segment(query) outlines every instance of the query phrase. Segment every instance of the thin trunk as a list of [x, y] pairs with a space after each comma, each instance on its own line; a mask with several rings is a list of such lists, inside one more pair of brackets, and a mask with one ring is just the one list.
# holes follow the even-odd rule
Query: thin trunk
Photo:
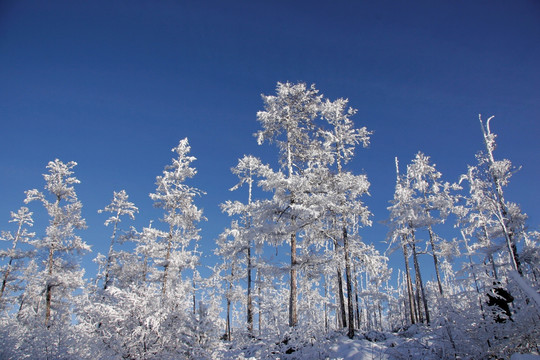
[[435, 243], [434, 238], [435, 236], [431, 226], [432, 225], [428, 226], [428, 230], [431, 248], [432, 248], [432, 253], [434, 264], [436, 275], [438, 286], [439, 291], [442, 297], [443, 291], [440, 274], [439, 270], [438, 259], [437, 255], [436, 254]]
[[378, 306], [379, 322], [379, 330], [382, 331], [383, 331], [382, 318], [382, 310], [381, 305], [379, 300], [378, 302]]
[[[498, 215], [503, 232], [505, 236], [506, 243], [509, 253], [512, 267], [523, 277], [520, 260], [518, 256], [517, 249], [514, 237], [514, 231], [509, 227], [510, 219], [508, 219], [508, 210], [505, 203], [503, 190], [499, 178], [492, 173], [492, 177], [496, 195], [497, 197], [497, 205]], [[484, 141], [489, 159], [490, 166], [492, 166], [495, 162], [492, 150], [488, 144], [489, 140], [488, 139], [491, 134], [489, 125], [490, 121], [493, 117], [489, 118], [486, 123], [486, 127], [485, 128], [480, 116], [480, 122], [484, 138]]]
[[[484, 311], [482, 295], [479, 288], [478, 281], [475, 270], [474, 269], [474, 265], [470, 252], [467, 239], [463, 231], [464, 230], [461, 230], [461, 234], [465, 244], [466, 249], [469, 254], [468, 256], [471, 272], [472, 273], [475, 287], [475, 289], [478, 295], [479, 305], [484, 323], [486, 320], [485, 313]], [[487, 343], [487, 344], [489, 348], [492, 346], [488, 338]], [[487, 328], [486, 331], [487, 333]]]
[[328, 327], [328, 306], [327, 302], [328, 296], [328, 287], [327, 278], [326, 276], [322, 276], [324, 277], [324, 319], [325, 329], [325, 333], [328, 333], [329, 328]]
[[[496, 280], [497, 278], [498, 280], [498, 273], [494, 259], [492, 254], [489, 254], [489, 257], [488, 257], [493, 270], [493, 274]], [[486, 238], [486, 242], [490, 241], [489, 240], [488, 231], [486, 226], [484, 224], [482, 227], [484, 234]], [[463, 236], [464, 236], [463, 232], [462, 235]]]
[[192, 280], [193, 294], [192, 296], [193, 300], [193, 314], [196, 314], [196, 292], [195, 281], [194, 276]]
[[360, 312], [359, 308], [360, 308], [358, 292], [358, 282], [356, 266], [354, 266], [354, 270], [355, 276], [354, 275], [355, 285], [355, 289], [356, 313], [356, 320], [357, 328], [360, 329], [360, 323], [361, 325], [360, 318]]
[[[340, 320], [343, 327], [346, 327], [347, 322], [347, 318], [345, 308], [345, 304], [343, 286], [341, 267], [340, 261], [337, 261], [337, 273], [338, 291], [338, 295], [340, 315]], [[337, 240], [334, 240], [334, 247], [336, 255], [339, 260], [339, 256], [338, 245]]]
[[415, 302], [416, 308], [415, 306], [415, 311], [418, 317], [418, 322], [423, 324], [424, 320], [424, 314], [422, 310], [422, 303], [420, 293], [420, 289], [419, 285], [418, 274], [416, 271], [416, 266], [415, 268], [415, 274], [416, 278], [415, 289]]
[[417, 283], [417, 292], [419, 287], [421, 289], [420, 290], [424, 307], [427, 325], [428, 324], [429, 326], [430, 322], [430, 318], [427, 301], [425, 292], [421, 276], [420, 269], [417, 257], [416, 247], [415, 244], [414, 234], [413, 232], [412, 244], [413, 258], [416, 275]]
[[[403, 251], [405, 263], [405, 268], [408, 298], [409, 309], [411, 318], [411, 324], [415, 324], [418, 319], [418, 314], [416, 313], [416, 309], [414, 297], [414, 292], [412, 284], [412, 280], [410, 274], [410, 270], [408, 256], [408, 252], [406, 242], [403, 245]], [[405, 241], [405, 235], [403, 235]]]
[[12, 250], [6, 271], [3, 278], [2, 285], [0, 291], [0, 299], [2, 298], [7, 284], [8, 277], [12, 269], [13, 255], [13, 253], [20, 238], [21, 231], [22, 227], [22, 222], [20, 222], [18, 226], [18, 229], [13, 243]]
[[517, 252], [517, 248], [515, 242], [513, 238], [513, 231], [508, 229], [508, 225], [509, 221], [507, 218], [507, 214], [505, 209], [499, 209], [500, 224], [502, 228], [505, 235], [506, 243], [509, 252], [510, 260], [513, 270], [518, 271], [521, 277], [523, 274], [521, 268], [521, 263]]
[[[290, 272], [290, 282], [289, 305], [289, 326], [293, 327], [297, 325], [297, 271], [296, 267], [297, 263], [296, 251], [297, 253], [296, 237], [296, 233], [292, 233], [290, 237], [291, 253], [291, 258], [290, 263], [291, 267]], [[291, 144], [289, 140], [290, 132], [287, 128], [287, 160], [288, 176], [289, 180], [292, 176], [293, 172], [292, 153]], [[294, 194], [291, 193], [291, 204], [294, 203]], [[294, 218], [292, 220], [294, 223]]]
[[148, 270], [148, 256], [146, 252], [144, 255], [143, 265], [142, 280], [142, 285], [144, 286], [146, 283], [147, 274]]
[[[109, 282], [110, 272], [110, 268], [112, 260], [113, 248], [116, 236], [118, 221], [115, 221], [109, 249], [105, 271], [105, 277], [103, 286], [103, 290], [106, 290], [108, 286]], [[115, 217], [118, 219], [120, 213], [119, 209]]]
[[[253, 337], [253, 315], [252, 292], [252, 279], [251, 246], [251, 240], [248, 240], [247, 255], [247, 324], [249, 334]], [[252, 199], [252, 182], [253, 184], [251, 169], [249, 174], [248, 189], [248, 205], [251, 205]], [[251, 218], [247, 215], [247, 222], [246, 227], [250, 229], [251, 223]]]
[[347, 230], [345, 226], [343, 228], [344, 254], [345, 256], [346, 278], [347, 295], [348, 307], [348, 336], [351, 340], [354, 336], [354, 315], [353, 304], [352, 283], [351, 274], [349, 253], [348, 240]]
[[261, 336], [262, 330], [262, 302], [263, 302], [261, 294], [261, 282], [260, 269], [257, 269], [257, 277], [258, 281], [257, 285], [258, 295], [258, 324], [259, 336]]
[[46, 290], [46, 307], [45, 324], [48, 328], [49, 326], [49, 321], [51, 316], [51, 312], [52, 290], [52, 285], [50, 282], [52, 277], [53, 269], [53, 259], [54, 251], [52, 245], [51, 246], [49, 250], [48, 263], [48, 278]]
[[247, 253], [247, 315], [248, 331], [251, 336], [253, 336], [253, 312], [251, 284], [251, 251], [250, 246], [248, 246]]
[[226, 326], [226, 339], [227, 341], [231, 341], [231, 328], [230, 311], [230, 307], [231, 303], [230, 298], [230, 294], [232, 290], [232, 283], [233, 271], [231, 268], [231, 281], [229, 281], [229, 293], [227, 296], [227, 307]]
[[2, 298], [6, 287], [8, 277], [10, 273], [12, 267], [12, 263], [13, 259], [11, 256], [3, 279], [2, 284], [0, 291], [0, 299]]
[[290, 282], [290, 286], [289, 309], [289, 326], [292, 327], [296, 326], [298, 321], [297, 316], [297, 271], [296, 266], [297, 262], [296, 251], [296, 234], [291, 234], [291, 259]]
[[[442, 297], [443, 293], [443, 290], [440, 276], [438, 256], [437, 257], [435, 246], [435, 235], [432, 229], [432, 225], [428, 225], [427, 228], [429, 235], [429, 239], [432, 250], [432, 255], [434, 263], [435, 270], [437, 281], [439, 291]], [[425, 190], [424, 189], [423, 195], [426, 206], [427, 206], [428, 202], [427, 197]], [[430, 213], [426, 208], [425, 212], [429, 220], [431, 217]]]
[[165, 260], [164, 271], [162, 285], [162, 295], [164, 296], [166, 292], [167, 282], [169, 264], [172, 242], [172, 227], [171, 227], [168, 238], [167, 249]]
[[[56, 244], [51, 243], [49, 248], [48, 265], [48, 275], [46, 291], [46, 305], [45, 324], [48, 328], [51, 315], [52, 290], [52, 285], [50, 282], [52, 277], [53, 271], [54, 254], [55, 250], [54, 245]], [[54, 207], [58, 209], [61, 198], [57, 194], [57, 198]], [[57, 226], [59, 222], [59, 218], [55, 218], [54, 221], [53, 226]]]

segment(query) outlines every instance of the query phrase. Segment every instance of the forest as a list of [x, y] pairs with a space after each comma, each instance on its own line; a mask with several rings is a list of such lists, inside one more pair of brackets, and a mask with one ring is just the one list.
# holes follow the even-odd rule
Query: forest
[[[257, 143], [275, 148], [276, 168], [251, 155], [244, 155], [230, 171], [239, 179], [232, 189], [245, 200], [229, 200], [219, 205], [231, 222], [215, 241], [214, 255], [219, 259], [208, 276], [201, 271], [200, 230], [205, 218], [196, 201], [205, 191], [195, 186], [197, 172], [188, 139], [184, 137], [173, 150], [173, 159], [155, 179], [156, 188], [149, 196], [163, 216], [140, 229], [126, 224], [140, 212], [125, 190], [114, 191], [111, 202], [98, 211], [108, 216], [104, 224], [110, 232], [108, 253], [92, 255], [98, 267], [97, 276], [87, 277], [80, 258], [88, 256], [91, 246], [85, 239], [86, 224], [77, 191], [76, 162], [49, 161], [41, 188], [26, 190], [24, 204], [11, 213], [11, 219], [2, 219], [0, 254], [0, 359], [324, 359], [346, 357], [337, 347], [353, 341], [371, 346], [373, 359], [518, 359], [511, 355], [540, 353], [540, 232], [528, 228], [526, 213], [504, 193], [518, 167], [496, 153], [496, 135], [491, 130], [491, 118], [478, 117], [484, 145], [476, 155], [477, 163], [464, 166], [458, 183], [446, 182], [429, 155], [419, 151], [409, 164], [395, 158], [395, 192], [387, 207], [387, 249], [403, 258], [401, 268], [390, 268], [387, 255], [362, 238], [362, 230], [372, 224], [372, 213], [364, 201], [370, 190], [369, 174], [354, 174], [348, 166], [355, 153], [370, 144], [373, 129], [357, 126], [353, 119], [356, 112], [343, 97], [332, 101], [320, 94], [313, 84], [278, 82], [275, 94], [262, 96], [262, 109], [255, 114], [260, 127], [255, 136]], [[46, 229], [33, 229], [35, 213], [48, 218]]]

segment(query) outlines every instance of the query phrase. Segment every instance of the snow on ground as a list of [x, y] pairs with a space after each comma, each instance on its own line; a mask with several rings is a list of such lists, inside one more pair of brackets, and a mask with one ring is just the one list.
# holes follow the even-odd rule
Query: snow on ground
[[329, 355], [330, 359], [336, 359], [375, 360], [389, 360], [390, 358], [385, 353], [387, 348], [386, 344], [382, 344], [371, 342], [365, 339], [361, 340], [353, 339], [344, 336], [336, 340], [335, 344], [330, 347]]
[[[357, 334], [353, 339], [349, 339], [344, 332], [337, 332], [310, 342], [283, 341], [279, 342], [259, 340], [254, 342], [246, 342], [242, 347], [221, 348], [214, 358], [222, 360], [258, 360], [262, 359], [275, 360], [399, 360], [430, 360], [451, 359], [455, 358], [452, 353], [441, 350], [442, 346], [437, 339], [425, 332], [424, 328], [414, 325], [405, 331], [396, 333], [372, 331], [362, 334]], [[540, 360], [540, 354], [520, 354], [516, 353], [509, 358], [505, 355], [504, 359], [515, 360]], [[464, 359], [477, 359], [471, 353], [470, 356], [458, 357]]]

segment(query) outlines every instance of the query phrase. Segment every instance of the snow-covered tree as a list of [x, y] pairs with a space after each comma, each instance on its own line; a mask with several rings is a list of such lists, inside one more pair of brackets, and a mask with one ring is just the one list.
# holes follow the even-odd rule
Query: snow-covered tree
[[[248, 331], [253, 334], [253, 300], [252, 277], [253, 263], [252, 256], [253, 244], [257, 239], [251, 238], [256, 236], [252, 230], [253, 206], [252, 194], [255, 178], [263, 176], [271, 171], [268, 166], [263, 164], [257, 157], [246, 155], [238, 161], [237, 166], [231, 169], [232, 173], [238, 176], [240, 182], [230, 189], [231, 191], [236, 190], [247, 183], [248, 197], [247, 203], [242, 203], [238, 201], [228, 201], [221, 205], [223, 211], [227, 212], [231, 216], [239, 216], [241, 225], [233, 221], [231, 229], [227, 230], [224, 239], [226, 239], [228, 235], [232, 236], [233, 242], [229, 243], [222, 241], [219, 246], [219, 255], [229, 258], [234, 258], [241, 254], [245, 255], [246, 269], [247, 297], [246, 302], [246, 314]], [[234, 260], [229, 262], [231, 264], [239, 264]]]
[[524, 275], [517, 247], [519, 241], [524, 241], [535, 236], [526, 229], [527, 215], [523, 213], [517, 204], [506, 201], [504, 194], [504, 187], [507, 186], [513, 173], [517, 171], [507, 159], [495, 160], [493, 153], [496, 147], [496, 135], [492, 133], [490, 127], [491, 117], [485, 122], [479, 117], [484, 139], [485, 151], [477, 154], [477, 165], [468, 167], [467, 174], [462, 175], [461, 181], [467, 181], [469, 188], [469, 194], [466, 205], [462, 212], [460, 222], [467, 236], [477, 238], [477, 244], [470, 245], [485, 255], [492, 267], [494, 278], [498, 278], [497, 265], [494, 256], [506, 248], [511, 269], [515, 270]]
[[452, 212], [457, 201], [457, 196], [451, 193], [451, 191], [459, 190], [459, 185], [441, 181], [442, 174], [436, 170], [435, 164], [431, 164], [429, 157], [419, 152], [407, 167], [407, 183], [413, 191], [412, 198], [409, 200], [414, 203], [411, 208], [414, 212], [411, 222], [412, 226], [416, 229], [424, 228], [428, 231], [431, 254], [433, 259], [438, 289], [441, 295], [443, 295], [443, 290], [440, 272], [440, 258], [442, 254], [441, 248], [445, 247], [445, 240], [436, 234], [433, 227], [444, 222], [448, 215]]
[[[363, 225], [371, 225], [369, 218], [371, 214], [360, 198], [367, 193], [370, 185], [365, 175], [355, 175], [343, 170], [343, 166], [352, 159], [357, 144], [361, 143], [366, 147], [369, 143], [371, 133], [365, 127], [358, 129], [354, 128], [354, 124], [351, 118], [357, 111], [351, 107], [347, 108], [349, 100], [339, 99], [334, 101], [326, 100], [322, 108], [322, 115], [329, 125], [329, 129], [320, 129], [324, 142], [324, 152], [330, 164], [335, 164], [337, 171], [336, 175], [328, 171], [330, 186], [325, 201], [327, 205], [328, 216], [336, 220], [332, 223], [338, 226], [334, 228], [330, 236], [334, 241], [335, 247], [339, 243], [343, 244], [343, 249], [348, 305], [348, 320], [343, 319], [343, 324], [348, 323], [348, 334], [351, 339], [354, 335], [354, 323], [353, 290], [351, 250], [348, 237], [358, 235], [352, 232], [357, 229], [358, 220]], [[339, 291], [343, 317], [344, 312], [343, 299], [343, 292]], [[341, 265], [338, 265], [338, 282], [341, 282]]]
[[23, 250], [17, 245], [24, 244], [28, 244], [36, 234], [30, 233], [26, 227], [33, 227], [33, 221], [32, 214], [27, 207], [21, 207], [16, 213], [11, 211], [11, 218], [10, 222], [16, 223], [17, 229], [14, 233], [7, 231], [2, 232], [0, 240], [10, 242], [12, 246], [8, 249], [0, 251], [0, 258], [8, 260], [0, 269], [0, 273], [2, 277], [0, 291], [0, 309], [3, 309], [8, 302], [6, 298], [9, 296], [9, 293], [15, 294], [23, 289], [22, 278], [17, 273], [21, 272], [24, 265], [24, 260], [32, 255], [32, 251]]
[[187, 137], [179, 142], [178, 146], [171, 150], [178, 155], [173, 160], [171, 165], [166, 166], [162, 176], [156, 178], [157, 190], [149, 195], [154, 202], [154, 206], [163, 209], [165, 214], [162, 220], [168, 225], [168, 232], [162, 252], [162, 260], [160, 265], [163, 269], [162, 280], [162, 294], [166, 296], [169, 278], [176, 279], [180, 278], [182, 270], [194, 269], [197, 264], [198, 260], [194, 242], [200, 240], [199, 229], [196, 224], [204, 219], [202, 212], [194, 203], [194, 198], [204, 193], [200, 190], [186, 184], [185, 181], [195, 176], [197, 170], [190, 165], [196, 158], [189, 155], [190, 147]]
[[298, 291], [297, 286], [297, 234], [303, 222], [301, 218], [305, 213], [306, 208], [302, 203], [302, 198], [305, 193], [304, 184], [302, 173], [315, 154], [314, 142], [315, 118], [320, 115], [321, 97], [313, 85], [309, 89], [304, 83], [294, 84], [288, 83], [277, 83], [276, 95], [263, 95], [264, 110], [257, 113], [257, 119], [263, 128], [257, 134], [258, 143], [261, 144], [266, 141], [277, 143], [279, 149], [281, 166], [286, 171], [286, 175], [278, 173], [267, 179], [267, 187], [277, 189], [274, 193], [274, 201], [275, 211], [282, 227], [278, 232], [282, 238], [286, 234], [289, 239], [290, 247], [290, 278], [289, 307], [289, 326], [294, 326], [298, 323], [297, 304]]
[[517, 250], [517, 241], [523, 226], [523, 219], [515, 219], [522, 214], [522, 218], [526, 218], [514, 204], [507, 203], [504, 197], [503, 186], [506, 186], [514, 171], [511, 162], [506, 159], [499, 161], [495, 160], [493, 153], [496, 147], [495, 139], [496, 135], [491, 132], [490, 123], [493, 117], [488, 118], [485, 125], [480, 115], [479, 118], [483, 134], [486, 151], [482, 161], [486, 162], [488, 174], [491, 176], [492, 184], [491, 198], [493, 198], [496, 209], [495, 215], [500, 225], [505, 238], [512, 268], [522, 274], [521, 266]]
[[[388, 207], [390, 213], [389, 222], [390, 229], [389, 236], [389, 240], [391, 244], [403, 251], [405, 263], [405, 268], [408, 296], [408, 302], [411, 318], [411, 323], [422, 322], [425, 314], [428, 324], [430, 321], [429, 311], [424, 286], [422, 279], [418, 260], [417, 241], [415, 235], [415, 231], [414, 222], [416, 214], [421, 213], [415, 208], [413, 199], [414, 191], [410, 185], [407, 176], [400, 175], [397, 156], [395, 160], [396, 168], [396, 184], [394, 198], [391, 202], [392, 205]], [[409, 270], [409, 248], [412, 253], [415, 278], [415, 285], [416, 289], [413, 289], [413, 284], [412, 277]], [[422, 314], [422, 303], [424, 312]]]
[[103, 209], [97, 211], [98, 213], [109, 212], [113, 214], [104, 222], [105, 226], [113, 225], [113, 227], [109, 249], [106, 259], [103, 283], [103, 290], [107, 289], [111, 280], [111, 269], [114, 259], [114, 245], [117, 239], [117, 235], [118, 225], [121, 221], [121, 216], [127, 216], [133, 220], [135, 217], [134, 213], [138, 212], [138, 209], [132, 202], [128, 201], [128, 196], [125, 190], [121, 190], [120, 192], [114, 192], [112, 202]]
[[40, 201], [46, 209], [50, 219], [49, 225], [46, 230], [46, 235], [42, 238], [33, 242], [35, 247], [45, 255], [42, 272], [43, 284], [43, 293], [45, 297], [45, 307], [43, 316], [45, 325], [50, 326], [52, 321], [66, 323], [70, 321], [71, 307], [71, 293], [83, 285], [83, 270], [79, 268], [79, 262], [78, 255], [90, 250], [90, 248], [75, 231], [86, 228], [86, 224], [81, 215], [82, 204], [77, 197], [74, 186], [80, 182], [73, 174], [72, 170], [77, 164], [73, 162], [64, 163], [57, 159], [48, 163], [47, 168], [50, 172], [43, 175], [46, 182], [45, 188], [52, 198], [52, 202], [47, 199], [47, 195], [35, 189], [27, 191], [25, 202]]

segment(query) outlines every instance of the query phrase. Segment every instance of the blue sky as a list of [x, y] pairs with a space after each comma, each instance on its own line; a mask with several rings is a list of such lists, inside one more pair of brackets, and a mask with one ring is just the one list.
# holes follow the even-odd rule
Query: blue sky
[[[110, 202], [113, 190], [125, 189], [140, 210], [137, 220], [124, 225], [146, 226], [149, 220], [160, 218], [161, 212], [153, 209], [148, 194], [154, 191], [155, 177], [171, 162], [171, 149], [188, 136], [199, 173], [191, 183], [208, 193], [198, 201], [209, 221], [202, 224], [201, 249], [210, 252], [216, 237], [230, 221], [217, 206], [228, 199], [245, 199], [246, 194], [227, 191], [236, 182], [229, 170], [243, 154], [253, 154], [275, 165], [278, 151], [271, 145], [258, 146], [252, 134], [259, 129], [255, 114], [264, 107], [260, 94], [273, 94], [278, 81], [314, 83], [330, 100], [345, 96], [358, 111], [354, 122], [375, 132], [369, 149], [359, 149], [349, 169], [357, 173], [365, 172], [372, 184], [370, 197], [365, 200], [374, 215], [374, 227], [364, 230], [364, 239], [384, 251], [386, 207], [393, 194], [395, 177], [394, 157], [399, 156], [403, 169], [419, 150], [430, 156], [447, 181], [456, 181], [483, 145], [477, 115], [496, 116], [491, 128], [499, 135], [496, 156], [523, 166], [506, 191], [507, 199], [519, 203], [530, 218], [530, 228], [538, 229], [540, 221], [539, 200], [540, 66], [540, 4], [536, 1], [240, 1], [32, 1], [1, 1], [0, 6], [0, 205], [0, 229], [10, 229], [9, 212], [21, 207], [25, 189], [43, 188], [45, 167], [50, 160], [77, 161], [76, 176], [82, 181], [77, 190], [89, 228], [81, 234], [95, 250], [84, 258], [87, 266], [98, 251], [106, 252], [110, 230], [103, 226], [105, 216], [96, 212]], [[45, 213], [36, 204], [32, 208], [36, 215]], [[35, 230], [42, 236], [44, 228], [37, 222]]]

